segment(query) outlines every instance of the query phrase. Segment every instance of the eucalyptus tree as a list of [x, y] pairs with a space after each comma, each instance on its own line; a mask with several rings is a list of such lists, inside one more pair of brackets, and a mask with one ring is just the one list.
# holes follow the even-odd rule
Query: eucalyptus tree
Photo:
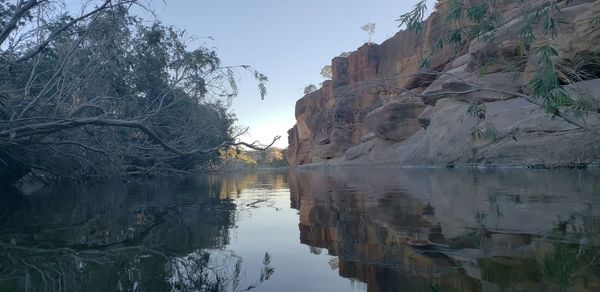
[[150, 24], [130, 13], [132, 6], [149, 8], [138, 0], [110, 0], [86, 2], [79, 14], [72, 14], [61, 1], [37, 0], [0, 1], [0, 176], [3, 183], [12, 182], [28, 173], [36, 173], [45, 178], [63, 177], [77, 179], [108, 175], [188, 173], [217, 160], [216, 150], [231, 145], [261, 148], [257, 145], [239, 142], [232, 129], [235, 117], [227, 108], [229, 101], [238, 94], [236, 83], [242, 71], [249, 71], [258, 82], [261, 97], [266, 95], [266, 77], [249, 66], [224, 66], [214, 49], [201, 46], [192, 48], [184, 31], [156, 22]]

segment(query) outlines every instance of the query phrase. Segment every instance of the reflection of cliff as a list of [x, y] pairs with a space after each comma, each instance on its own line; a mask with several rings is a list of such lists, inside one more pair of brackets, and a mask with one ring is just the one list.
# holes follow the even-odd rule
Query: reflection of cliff
[[[510, 287], [522, 287], [520, 291], [542, 291], [551, 286], [539, 269], [545, 254], [553, 250], [552, 245], [545, 242], [541, 236], [550, 234], [558, 221], [574, 216], [580, 218], [600, 218], [600, 207], [593, 197], [593, 182], [598, 181], [600, 175], [589, 172], [540, 172], [511, 170], [486, 173], [469, 170], [426, 170], [362, 169], [358, 171], [335, 171], [291, 172], [290, 179], [292, 206], [300, 211], [300, 239], [303, 244], [328, 249], [330, 254], [339, 256], [340, 275], [368, 283], [369, 291], [395, 291], [405, 289], [420, 291], [433, 283], [451, 291], [478, 291]], [[584, 291], [594, 291], [593, 287], [600, 287], [600, 280], [586, 271]], [[530, 271], [524, 274], [510, 270]]]
[[255, 171], [250, 171], [227, 173], [223, 175], [218, 175], [210, 176], [209, 180], [213, 185], [218, 186], [220, 198], [234, 198], [238, 196], [242, 190], [250, 187], [255, 189], [258, 188], [274, 189], [274, 190], [287, 188], [287, 183], [285, 173], [285, 171], [269, 170], [257, 170]]

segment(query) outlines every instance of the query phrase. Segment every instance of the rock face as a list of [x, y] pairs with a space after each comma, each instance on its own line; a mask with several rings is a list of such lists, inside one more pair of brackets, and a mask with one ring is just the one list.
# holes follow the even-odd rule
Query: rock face
[[[600, 55], [600, 26], [593, 21], [594, 16], [600, 15], [600, 0], [559, 1], [561, 12], [555, 45], [559, 55], [555, 61], [566, 66], [577, 66], [586, 73], [585, 80], [566, 86], [565, 90], [578, 101], [588, 106], [590, 113], [580, 118], [568, 112], [569, 120], [547, 114], [541, 107], [519, 96], [527, 92], [528, 84], [538, 69], [536, 54], [523, 55], [518, 40], [521, 11], [520, 1], [499, 1], [498, 11], [506, 21], [495, 30], [496, 37], [493, 43], [478, 39], [464, 40], [457, 47], [445, 46], [429, 57], [429, 68], [440, 74], [421, 73], [420, 62], [438, 40], [447, 36], [451, 29], [443, 15], [449, 8], [447, 2], [439, 0], [434, 13], [428, 18], [419, 34], [403, 30], [381, 44], [365, 44], [347, 57], [337, 57], [332, 60], [332, 79], [324, 82], [322, 88], [301, 98], [296, 104], [296, 124], [289, 132], [288, 162], [293, 166], [320, 163], [327, 164], [399, 163], [409, 165], [504, 165], [545, 166], [583, 165], [598, 162], [600, 157], [600, 135], [592, 133], [600, 133], [600, 65], [597, 60]], [[586, 124], [587, 130], [573, 124], [572, 119], [578, 124]], [[466, 5], [472, 5], [478, 1], [465, 1]], [[474, 105], [481, 110], [473, 115]], [[542, 44], [534, 43], [532, 51]], [[474, 91], [475, 86], [486, 90]], [[530, 5], [544, 2], [535, 0]]]
[[425, 106], [420, 99], [412, 101], [410, 97], [401, 101], [392, 101], [374, 110], [367, 115], [365, 122], [368, 128], [375, 133], [377, 137], [387, 140], [397, 142], [403, 141], [417, 132], [422, 127], [417, 119], [422, 112]]

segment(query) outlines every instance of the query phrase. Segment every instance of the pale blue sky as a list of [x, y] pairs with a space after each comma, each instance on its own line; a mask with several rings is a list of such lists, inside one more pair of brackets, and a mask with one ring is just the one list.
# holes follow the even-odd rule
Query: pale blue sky
[[191, 35], [199, 37], [212, 36], [214, 41], [203, 39], [206, 45], [216, 47], [219, 55], [225, 65], [249, 64], [269, 77], [268, 96], [261, 102], [253, 77], [244, 74], [240, 86], [240, 95], [233, 101], [232, 110], [238, 116], [239, 124], [250, 127], [250, 135], [243, 140], [269, 142], [276, 134], [283, 137], [276, 146], [287, 147], [287, 130], [295, 124], [294, 110], [295, 102], [301, 97], [304, 86], [308, 84], [317, 84], [323, 81], [320, 72], [321, 68], [342, 52], [354, 50], [368, 40], [368, 35], [359, 28], [369, 22], [374, 22], [377, 26], [373, 41], [379, 43], [398, 32], [396, 19], [403, 13], [410, 10], [416, 1], [382, 0], [361, 1], [357, 0], [313, 0], [293, 1], [271, 0], [220, 0], [216, 1], [186, 0], [153, 1], [157, 16], [163, 22], [186, 30]]

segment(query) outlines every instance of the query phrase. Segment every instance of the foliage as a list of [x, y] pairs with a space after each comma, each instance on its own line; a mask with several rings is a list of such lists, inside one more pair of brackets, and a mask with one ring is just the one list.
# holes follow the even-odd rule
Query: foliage
[[[575, 97], [564, 89], [565, 85], [598, 76], [596, 68], [600, 68], [600, 61], [592, 57], [585, 61], [585, 65], [575, 63], [565, 64], [556, 47], [558, 34], [557, 30], [563, 13], [557, 0], [548, 0], [533, 4], [529, 1], [520, 1], [522, 15], [517, 20], [517, 35], [518, 49], [521, 59], [511, 60], [501, 60], [507, 62], [506, 66], [518, 68], [524, 57], [536, 65], [536, 69], [526, 88], [526, 92], [536, 104], [541, 104], [548, 113], [561, 116], [561, 111], [573, 111], [579, 118], [590, 109], [587, 103]], [[483, 42], [493, 44], [501, 30], [496, 29], [505, 24], [498, 9], [498, 1], [482, 1], [476, 2], [460, 0], [450, 0], [445, 3], [441, 18], [446, 22], [447, 27], [445, 36], [434, 42], [428, 53], [423, 56], [420, 62], [421, 69], [430, 68], [433, 55], [446, 46], [452, 46], [458, 50], [463, 49], [465, 44], [473, 40], [478, 39]], [[417, 34], [421, 33], [421, 28], [425, 15], [427, 1], [418, 1], [413, 10], [402, 15], [397, 21], [408, 30]], [[589, 22], [594, 26], [600, 23], [599, 17], [592, 17]], [[483, 132], [476, 129], [471, 133], [475, 136], [479, 136]], [[496, 52], [500, 57], [502, 52]]]
[[330, 65], [325, 65], [321, 70], [320, 74], [326, 79], [331, 79], [332, 77], [332, 66]]
[[[61, 2], [28, 0], [19, 2], [16, 8], [1, 2], [0, 24], [5, 24], [0, 31], [0, 75], [4, 77], [0, 81], [0, 142], [0, 159], [7, 163], [6, 172], [41, 170], [48, 176], [76, 179], [100, 176], [132, 174], [145, 175], [190, 172], [218, 159], [217, 149], [224, 144], [236, 144], [232, 129], [236, 117], [228, 111], [228, 104], [238, 93], [236, 82], [241, 71], [249, 71], [257, 81], [261, 98], [266, 94], [267, 77], [248, 66], [223, 66], [215, 50], [207, 47], [190, 48], [184, 31], [157, 22], [148, 22], [131, 15], [128, 10], [136, 1], [102, 1], [96, 6], [86, 5], [81, 15], [72, 15]], [[14, 28], [7, 24], [15, 17], [22, 23]], [[26, 10], [25, 16], [19, 16], [16, 12]]]
[[576, 252], [569, 248], [564, 244], [557, 244], [551, 253], [544, 258], [541, 264], [541, 270], [544, 276], [549, 280], [562, 287], [569, 287], [573, 285], [575, 280], [575, 276], [579, 268], [581, 263], [578, 261]]
[[239, 161], [246, 165], [253, 166], [257, 165], [257, 161], [250, 155], [246, 152], [240, 149], [233, 147], [229, 147], [226, 149], [221, 149], [219, 152], [220, 158], [221, 156], [221, 161], [225, 161], [231, 159]]
[[376, 25], [375, 23], [369, 22], [361, 27], [361, 30], [365, 31], [368, 34], [369, 38], [368, 42], [370, 45], [372, 37], [375, 31]]
[[341, 57], [345, 58], [349, 56], [350, 56], [351, 52], [344, 52], [340, 53], [339, 57]]
[[414, 9], [400, 16], [396, 21], [399, 21], [400, 23], [399, 27], [406, 26], [406, 29], [418, 33], [422, 30], [422, 23], [426, 13], [427, 9], [427, 0], [420, 0], [415, 4]]
[[470, 104], [467, 110], [467, 115], [472, 117], [481, 119], [485, 119], [486, 108], [485, 104], [484, 104], [480, 102], [476, 102], [471, 104]]
[[314, 92], [318, 90], [317, 89], [316, 85], [312, 84], [310, 84], [306, 86], [305, 87], [303, 91], [304, 94], [306, 95]]
[[224, 162], [223, 169], [252, 168], [258, 167], [261, 168], [267, 168], [288, 167], [286, 156], [287, 149], [281, 149], [274, 147], [270, 147], [264, 150], [247, 150], [231, 147], [226, 150], [219, 151], [221, 159]]

